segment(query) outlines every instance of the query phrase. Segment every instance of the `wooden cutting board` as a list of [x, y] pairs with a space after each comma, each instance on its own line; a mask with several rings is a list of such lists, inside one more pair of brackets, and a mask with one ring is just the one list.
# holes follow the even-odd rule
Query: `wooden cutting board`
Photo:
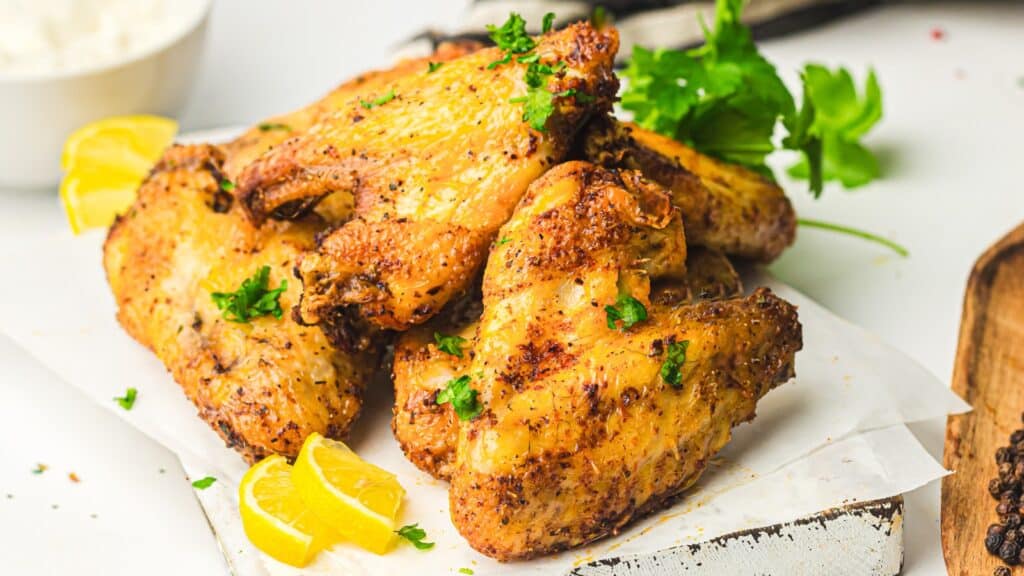
[[1023, 426], [1020, 413], [1024, 412], [1024, 225], [1021, 225], [984, 253], [975, 264], [966, 291], [952, 388], [975, 409], [970, 413], [948, 417], [943, 464], [955, 473], [944, 478], [942, 483], [941, 538], [946, 565], [951, 576], [989, 576], [1001, 562], [986, 551], [983, 542], [987, 527], [998, 520], [995, 508], [997, 503], [987, 492], [988, 482], [998, 474], [994, 456], [996, 449], [1007, 444], [1010, 433]]

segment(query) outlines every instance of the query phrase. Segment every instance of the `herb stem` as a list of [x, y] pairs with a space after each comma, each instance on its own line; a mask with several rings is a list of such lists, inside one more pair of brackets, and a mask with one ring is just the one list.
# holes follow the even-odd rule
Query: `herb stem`
[[862, 230], [834, 223], [814, 219], [798, 218], [797, 221], [799, 225], [812, 228], [816, 228], [853, 236], [885, 246], [904, 258], [909, 256], [909, 251], [901, 245], [884, 237]]

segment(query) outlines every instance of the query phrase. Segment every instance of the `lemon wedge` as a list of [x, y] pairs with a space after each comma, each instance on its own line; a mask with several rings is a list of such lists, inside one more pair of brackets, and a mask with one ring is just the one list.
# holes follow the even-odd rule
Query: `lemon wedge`
[[60, 194], [71, 226], [76, 234], [87, 228], [109, 226], [117, 214], [127, 209], [134, 199], [137, 188], [162, 153], [172, 142], [178, 126], [173, 120], [152, 116], [126, 116], [105, 119], [87, 125], [75, 131], [65, 142], [61, 163], [65, 176], [61, 184]]
[[297, 567], [302, 567], [308, 564], [320, 550], [340, 540], [329, 527], [310, 511], [299, 497], [292, 480], [292, 468], [281, 455], [273, 455], [263, 460], [248, 470], [241, 482], [239, 490], [241, 518], [246, 535], [257, 548], [279, 561]]
[[386, 553], [396, 542], [395, 521], [405, 492], [393, 474], [362, 460], [342, 442], [331, 440], [315, 433], [306, 439], [293, 468], [292, 477], [298, 493], [307, 506], [343, 538], [377, 554]]

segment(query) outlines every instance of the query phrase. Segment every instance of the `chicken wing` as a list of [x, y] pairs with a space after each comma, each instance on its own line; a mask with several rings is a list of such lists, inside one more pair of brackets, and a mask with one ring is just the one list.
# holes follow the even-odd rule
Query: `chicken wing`
[[583, 138], [584, 156], [589, 160], [607, 167], [635, 169], [669, 189], [677, 206], [681, 209], [689, 243], [716, 249], [731, 255], [762, 261], [771, 261], [793, 242], [795, 236], [796, 218], [792, 205], [781, 188], [752, 171], [708, 157], [676, 141], [630, 123], [622, 123], [608, 116], [595, 119], [587, 125]]
[[298, 270], [305, 287], [300, 308], [302, 321], [315, 324], [337, 318], [339, 309], [353, 308], [359, 316], [385, 328], [401, 330], [427, 320], [475, 279], [498, 228], [506, 221], [529, 184], [565, 155], [578, 128], [592, 112], [608, 110], [618, 85], [611, 66], [618, 44], [614, 29], [596, 30], [584, 22], [538, 38], [536, 53], [541, 63], [555, 69], [546, 86], [554, 96], [553, 111], [541, 132], [524, 121], [524, 104], [509, 101], [526, 93], [524, 74], [528, 65], [515, 59], [505, 65], [488, 66], [504, 56], [498, 48], [484, 49], [449, 62], [434, 72], [405, 76], [371, 94], [347, 103], [304, 135], [281, 144], [246, 168], [239, 179], [240, 196], [255, 223], [302, 214], [326, 195], [339, 191], [354, 193], [356, 218], [324, 237], [315, 252], [303, 257]]
[[[226, 157], [223, 168], [224, 174], [231, 181], [236, 181], [243, 169], [263, 154], [287, 140], [303, 134], [320, 120], [325, 118], [348, 103], [357, 102], [361, 96], [375, 94], [397, 79], [410, 74], [422, 73], [428, 70], [430, 63], [443, 63], [480, 49], [481, 45], [475, 41], [442, 42], [435, 52], [428, 57], [407, 59], [399, 62], [392, 68], [364, 73], [342, 84], [314, 103], [290, 113], [270, 118], [252, 127], [240, 136], [223, 146]], [[340, 224], [351, 216], [354, 199], [350, 193], [338, 193], [317, 206], [317, 210], [328, 222]]]
[[[286, 314], [280, 320], [268, 315], [243, 324], [225, 320], [210, 296], [212, 291], [232, 292], [264, 265], [271, 267], [270, 285], [275, 287], [284, 281], [302, 251], [310, 249], [323, 223], [316, 217], [254, 229], [233, 197], [222, 189], [224, 152], [213, 145], [175, 146], [167, 152], [140, 189], [135, 205], [111, 227], [104, 249], [104, 267], [118, 306], [118, 319], [129, 334], [156, 354], [197, 407], [201, 417], [250, 462], [273, 452], [295, 457], [305, 436], [314, 431], [336, 438], [344, 436], [360, 411], [362, 388], [376, 362], [374, 347], [366, 344], [366, 351], [341, 353], [332, 349], [322, 331], [297, 324]], [[300, 286], [292, 281], [279, 299], [286, 311], [299, 299]]]
[[[682, 266], [661, 266], [680, 253], [683, 231], [666, 193], [638, 187], [627, 178], [585, 163], [567, 163], [552, 170], [532, 186], [510, 221], [500, 231], [507, 242], [494, 246], [484, 276], [483, 314], [476, 329], [467, 328], [461, 333], [476, 340], [461, 360], [442, 359], [433, 366], [433, 384], [450, 375], [469, 375], [483, 409], [478, 417], [464, 422], [443, 411], [434, 414], [436, 440], [423, 446], [435, 452], [416, 463], [450, 479], [452, 521], [472, 547], [499, 560], [525, 558], [576, 546], [612, 533], [635, 518], [665, 506], [696, 480], [709, 458], [727, 442], [732, 426], [751, 418], [758, 398], [793, 375], [793, 358], [800, 345], [800, 328], [794, 308], [763, 289], [746, 298], [669, 307], [650, 300], [652, 279], [674, 277]], [[606, 306], [617, 306], [624, 293], [643, 303], [648, 318], [631, 326], [610, 327]], [[404, 396], [423, 407], [432, 399], [428, 385]], [[396, 355], [395, 375], [400, 399], [403, 394], [400, 382], [408, 357]], [[415, 352], [415, 342], [403, 340], [398, 349]], [[451, 449], [440, 438], [457, 437]], [[433, 346], [421, 341], [428, 358]]]
[[[453, 378], [470, 372], [470, 362], [475, 355], [479, 310], [467, 314], [434, 318], [429, 322], [401, 334], [395, 343], [392, 377], [395, 394], [393, 409], [392, 431], [407, 458], [419, 468], [437, 478], [446, 480], [450, 478], [457, 439], [456, 415], [449, 404], [436, 404], [437, 396]], [[652, 278], [651, 302], [667, 305], [702, 302], [739, 296], [743, 292], [739, 276], [726, 257], [719, 252], [699, 247], [690, 247], [687, 252], [685, 281], [681, 283], [675, 278]], [[434, 334], [461, 338], [460, 356], [440, 350]]]

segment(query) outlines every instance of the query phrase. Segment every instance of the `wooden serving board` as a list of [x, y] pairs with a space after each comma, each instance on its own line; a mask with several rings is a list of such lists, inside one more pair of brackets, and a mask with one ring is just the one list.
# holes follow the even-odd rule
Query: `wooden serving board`
[[950, 576], [988, 576], [1002, 563], [986, 551], [983, 542], [987, 527], [998, 520], [995, 510], [997, 502], [988, 494], [988, 482], [998, 474], [994, 455], [997, 448], [1007, 444], [1010, 433], [1023, 426], [1020, 413], [1024, 412], [1024, 225], [1021, 225], [984, 253], [975, 264], [966, 289], [952, 388], [974, 408], [971, 413], [949, 416], [944, 447], [944, 465], [955, 473], [944, 478], [942, 483], [941, 538], [944, 556]]

